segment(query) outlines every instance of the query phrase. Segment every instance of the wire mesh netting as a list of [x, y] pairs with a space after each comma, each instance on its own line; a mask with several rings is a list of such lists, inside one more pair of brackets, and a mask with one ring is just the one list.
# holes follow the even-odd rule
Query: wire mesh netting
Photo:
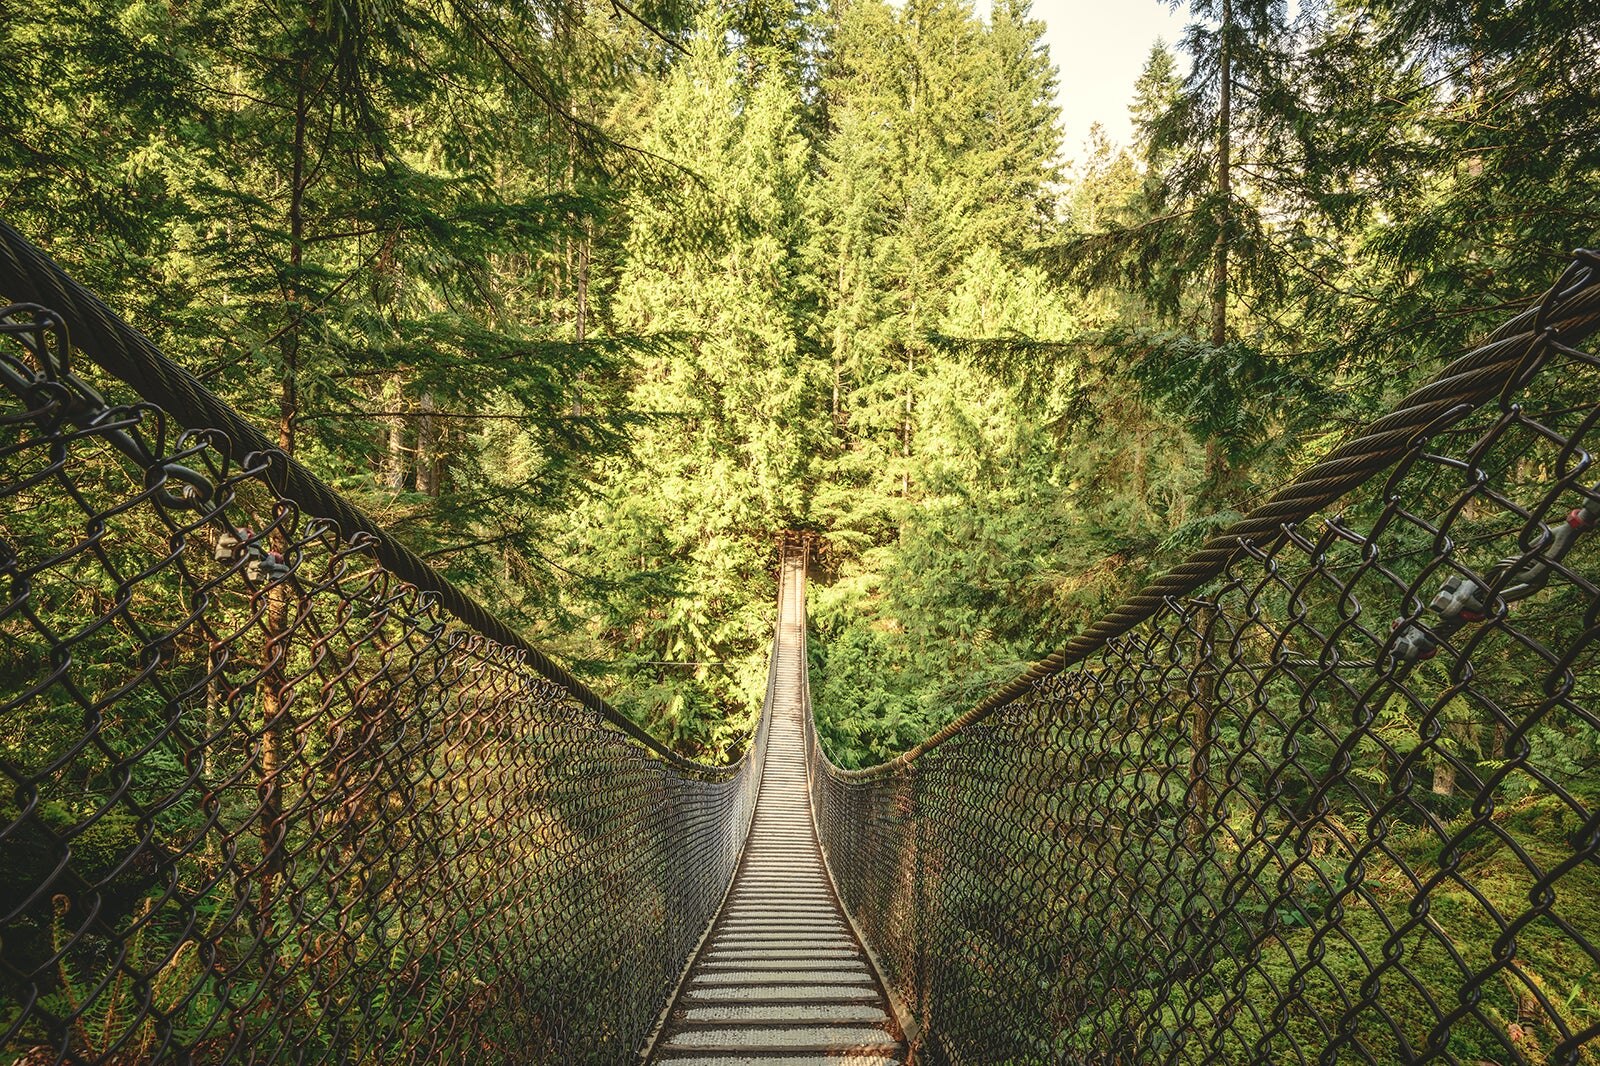
[[[866, 771], [840, 771], [813, 747], [813, 789], [821, 835], [841, 896], [921, 1030], [921, 1061], [940, 1063], [1600, 1063], [1600, 586], [1599, 359], [1571, 341], [1593, 329], [1597, 261], [1585, 256], [1497, 354], [1464, 360], [1416, 397], [1443, 403], [1384, 456], [1356, 461], [1358, 487], [1176, 571], [1177, 593], [1148, 596], [1007, 694], [904, 758]], [[1337, 462], [1295, 483], [1315, 487]]]
[[218, 429], [176, 425], [168, 413], [69, 363], [65, 332], [51, 312], [14, 306], [0, 313], [0, 894], [0, 1063], [625, 1062], [635, 1055], [729, 882], [752, 810], [764, 723], [745, 761], [715, 769], [676, 759], [620, 731], [596, 699], [531, 667], [526, 652], [492, 641], [376, 562], [370, 537], [348, 539], [278, 494], [273, 453], [242, 454]]
[[[925, 1062], [1600, 1063], [1600, 729], [1594, 643], [1600, 632], [1600, 472], [1593, 459], [1600, 360], [1579, 345], [1600, 320], [1600, 261], [1585, 255], [1539, 306], [1037, 668], [905, 758], [859, 773], [831, 767], [809, 733], [817, 823], [841, 896], [878, 958]], [[767, 717], [740, 765], [713, 769], [672, 757], [451, 586], [413, 568], [388, 537], [271, 449], [240, 446], [248, 430], [78, 290], [51, 274], [98, 342], [122, 344], [113, 365], [150, 366], [176, 405], [217, 412], [228, 429], [186, 424], [89, 366], [74, 371], [60, 318], [37, 306], [0, 309], [0, 1063], [619, 1062], [639, 1049], [728, 884], [752, 811]]]

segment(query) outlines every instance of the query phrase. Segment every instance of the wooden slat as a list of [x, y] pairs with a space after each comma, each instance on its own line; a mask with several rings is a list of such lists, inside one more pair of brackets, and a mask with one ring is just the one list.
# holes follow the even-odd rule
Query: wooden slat
[[904, 1045], [888, 1002], [862, 948], [840, 910], [822, 862], [810, 814], [805, 763], [801, 674], [803, 571], [792, 562], [786, 568], [770, 732], [760, 794], [744, 856], [724, 906], [692, 967], [652, 1059], [673, 1066], [734, 1066], [741, 1063], [816, 1063], [822, 1066], [891, 1066], [904, 1061]]

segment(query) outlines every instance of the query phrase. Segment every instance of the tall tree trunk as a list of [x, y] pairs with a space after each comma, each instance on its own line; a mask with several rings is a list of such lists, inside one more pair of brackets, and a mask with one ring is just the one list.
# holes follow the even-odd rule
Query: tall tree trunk
[[392, 491], [402, 491], [406, 485], [407, 461], [405, 442], [406, 417], [403, 413], [404, 399], [403, 387], [399, 375], [390, 377], [382, 394], [384, 407], [390, 412], [384, 419], [384, 456], [380, 477], [381, 485]]
[[575, 281], [575, 339], [581, 346], [586, 340], [588, 331], [590, 275], [593, 235], [593, 218], [585, 218], [583, 225], [584, 236], [579, 243], [577, 251], [577, 273]]
[[434, 399], [431, 393], [426, 392], [420, 397], [417, 421], [416, 488], [418, 492], [437, 498], [440, 493], [442, 467], [441, 436]]
[[[287, 581], [278, 581], [267, 593], [264, 655], [266, 663], [261, 690], [263, 726], [259, 756], [259, 824], [263, 856], [260, 885], [260, 907], [264, 933], [270, 928], [275, 884], [283, 868], [283, 806], [281, 778], [287, 744], [290, 695], [284, 664], [288, 654], [290, 591]], [[290, 276], [284, 290], [285, 321], [279, 342], [281, 361], [278, 431], [278, 445], [290, 458], [295, 455], [297, 439], [300, 336], [303, 320], [299, 282], [304, 252], [304, 209], [310, 100], [306, 88], [310, 79], [310, 62], [301, 60], [295, 104], [288, 213]], [[269, 544], [280, 559], [288, 559], [289, 540], [281, 523], [270, 533]]]
[[1454, 794], [1456, 778], [1456, 767], [1441, 754], [1434, 765], [1432, 777], [1431, 790], [1434, 794], [1448, 797]]
[[842, 435], [843, 423], [841, 416], [841, 381], [842, 367], [846, 352], [847, 336], [843, 318], [843, 309], [847, 299], [846, 259], [847, 249], [841, 249], [839, 259], [837, 281], [840, 317], [836, 321], [833, 340], [832, 363], [833, 374], [831, 412], [836, 435]]
[[1477, 730], [1472, 722], [1446, 718], [1441, 722], [1441, 736], [1433, 767], [1431, 791], [1437, 795], [1450, 796], [1456, 792], [1457, 766], [1449, 757], [1446, 742], [1459, 753], [1476, 747], [1475, 738]]
[[309, 103], [304, 85], [309, 75], [308, 64], [301, 63], [301, 85], [296, 98], [291, 167], [291, 182], [288, 215], [290, 245], [289, 250], [290, 276], [283, 295], [286, 321], [279, 338], [281, 365], [280, 379], [278, 439], [279, 447], [290, 456], [295, 455], [298, 412], [298, 367], [302, 317], [298, 284], [303, 262], [306, 143], [309, 120]]
[[[1211, 344], [1220, 348], [1227, 340], [1227, 313], [1229, 286], [1229, 241], [1231, 221], [1231, 160], [1232, 46], [1233, 28], [1232, 0], [1222, 0], [1219, 58], [1218, 112], [1216, 137], [1217, 159], [1216, 189], [1217, 207], [1211, 290]], [[1213, 436], [1205, 443], [1205, 474], [1212, 493], [1218, 497], [1224, 496], [1223, 486], [1231, 473], [1220, 442]]]
[[[584, 235], [577, 244], [574, 256], [569, 259], [575, 274], [573, 281], [573, 336], [577, 344], [583, 345], [587, 338], [589, 319], [590, 266], [592, 258], [593, 220], [586, 218], [582, 226]], [[587, 381], [587, 370], [580, 370], [575, 376], [572, 402], [570, 412], [573, 418], [581, 417], [585, 413], [584, 402], [584, 387]]]
[[903, 497], [909, 497], [909, 475], [912, 451], [912, 440], [913, 434], [912, 419], [914, 403], [913, 386], [914, 362], [914, 348], [908, 344], [906, 351], [906, 382], [904, 394], [904, 415], [902, 431], [902, 447], [904, 463], [902, 474], [902, 484], [901, 489]]
[[396, 413], [385, 417], [385, 450], [381, 480], [383, 486], [392, 491], [403, 491], [406, 482], [407, 468], [404, 441], [405, 418], [403, 414]]
[[1219, 91], [1217, 129], [1217, 232], [1213, 252], [1213, 271], [1211, 293], [1211, 343], [1216, 346], [1224, 345], [1228, 336], [1226, 318], [1229, 283], [1229, 232], [1231, 217], [1231, 133], [1232, 62], [1231, 49], [1233, 31], [1232, 0], [1222, 0], [1221, 35], [1219, 62]]
[[1139, 427], [1134, 434], [1132, 482], [1132, 494], [1135, 505], [1131, 512], [1131, 521], [1135, 530], [1141, 525], [1152, 510], [1149, 498], [1149, 429], [1141, 417]]
[[841, 391], [841, 369], [839, 357], [836, 352], [833, 362], [832, 371], [833, 375], [832, 386], [831, 415], [836, 435], [842, 431], [843, 427], [841, 419], [840, 395]]
[[[290, 690], [285, 681], [284, 663], [288, 655], [290, 593], [288, 581], [278, 581], [267, 593], [267, 604], [264, 654], [267, 664], [261, 692], [263, 727], [259, 757], [260, 784], [258, 796], [260, 812], [260, 833], [263, 856], [260, 890], [261, 919], [265, 928], [270, 926], [274, 886], [284, 867], [284, 834], [282, 784], [281, 780], [289, 731]], [[275, 531], [272, 540], [275, 547], [283, 541], [282, 534]]]

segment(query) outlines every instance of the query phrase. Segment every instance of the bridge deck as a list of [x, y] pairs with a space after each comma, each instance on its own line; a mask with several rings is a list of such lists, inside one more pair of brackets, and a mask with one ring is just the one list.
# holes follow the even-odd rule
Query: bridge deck
[[686, 978], [655, 1049], [653, 1061], [674, 1066], [731, 1066], [748, 1063], [764, 1066], [891, 1066], [904, 1060], [904, 1047], [881, 985], [840, 908], [822, 860], [809, 808], [802, 714], [810, 712], [802, 703], [804, 570], [798, 562], [786, 562], [769, 740], [762, 782], [748, 842], [730, 892]]

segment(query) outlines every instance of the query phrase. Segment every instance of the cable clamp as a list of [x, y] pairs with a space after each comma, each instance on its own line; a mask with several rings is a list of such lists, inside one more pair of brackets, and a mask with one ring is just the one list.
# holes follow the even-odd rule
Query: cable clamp
[[[1394, 640], [1392, 658], [1400, 663], [1411, 663], [1433, 658], [1438, 653], [1439, 645], [1437, 640], [1415, 623], [1410, 623]], [[1402, 620], [1396, 619], [1390, 629], [1396, 629], [1401, 626]]]
[[212, 556], [217, 563], [231, 564], [238, 562], [246, 553], [248, 543], [253, 534], [247, 526], [236, 532], [227, 528], [216, 537]]
[[261, 584], [269, 583], [288, 574], [290, 569], [285, 563], [281, 554], [275, 551], [252, 551], [250, 559], [245, 568], [246, 577], [253, 582]]
[[1465, 621], [1481, 621], [1485, 615], [1484, 590], [1474, 581], [1456, 573], [1447, 579], [1429, 605], [1431, 609], [1445, 619], [1459, 617]]

